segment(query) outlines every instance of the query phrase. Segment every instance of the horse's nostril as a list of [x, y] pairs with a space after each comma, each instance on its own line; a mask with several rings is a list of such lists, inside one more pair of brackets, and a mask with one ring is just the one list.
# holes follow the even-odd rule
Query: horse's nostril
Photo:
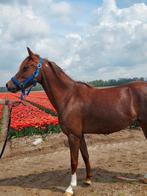
[[7, 82], [6, 85], [7, 90], [9, 90], [9, 86]]

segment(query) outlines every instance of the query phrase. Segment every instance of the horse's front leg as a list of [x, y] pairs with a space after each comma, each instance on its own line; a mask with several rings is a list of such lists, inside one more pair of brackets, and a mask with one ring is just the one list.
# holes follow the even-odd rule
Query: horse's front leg
[[80, 145], [80, 138], [72, 134], [71, 133], [68, 137], [69, 146], [70, 148], [71, 164], [71, 181], [69, 187], [67, 188], [65, 193], [64, 196], [69, 196], [73, 195], [73, 188], [77, 186], [77, 178], [76, 173], [78, 162], [78, 157]]

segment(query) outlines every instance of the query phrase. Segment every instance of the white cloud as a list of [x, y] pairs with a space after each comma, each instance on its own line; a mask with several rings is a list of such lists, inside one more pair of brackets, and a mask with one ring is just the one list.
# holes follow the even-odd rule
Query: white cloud
[[[115, 0], [105, 0], [102, 6], [97, 9], [95, 18], [95, 23], [92, 23], [89, 29], [86, 33], [86, 35], [75, 49], [72, 58], [69, 54], [70, 61], [68, 61], [69, 65], [69, 70], [73, 76], [77, 79], [90, 80], [98, 78], [103, 79], [124, 77], [135, 76], [145, 76], [144, 72], [145, 68], [147, 69], [147, 33], [147, 7], [144, 3], [138, 4], [134, 4], [133, 6], [123, 9], [119, 9], [116, 5]], [[75, 57], [78, 55], [78, 63]], [[70, 67], [72, 64], [72, 70]]]
[[[102, 5], [96, 9], [91, 11], [91, 13], [76, 12], [77, 7], [75, 7], [70, 1], [54, 0], [45, 1], [47, 0], [21, 0], [8, 1], [8, 0], [0, 4], [0, 47], [0, 74], [4, 76], [0, 78], [0, 85], [4, 84], [10, 77], [10, 71], [12, 75], [16, 72], [18, 65], [26, 56], [26, 46], [30, 46], [35, 52], [54, 61], [61, 66], [74, 78], [78, 80], [82, 80], [105, 79], [125, 77], [144, 76], [146, 77], [147, 63], [147, 7], [144, 3], [133, 4], [129, 7], [122, 9], [118, 8], [115, 0], [104, 0]], [[91, 23], [86, 21], [87, 15], [91, 16]], [[78, 13], [78, 17], [75, 15]]]
[[[2, 31], [4, 36], [6, 35], [10, 38], [16, 40], [18, 39], [25, 40], [25, 38], [29, 38], [35, 35], [39, 36], [46, 36], [49, 30], [49, 25], [46, 24], [39, 16], [35, 15], [31, 7], [22, 6], [24, 7], [13, 6], [13, 10], [12, 7], [9, 5], [0, 5], [1, 27], [1, 31]], [[10, 20], [11, 18], [11, 22]]]
[[51, 4], [50, 9], [52, 14], [57, 17], [58, 16], [57, 20], [58, 19], [60, 21], [64, 22], [65, 24], [70, 22], [71, 20], [71, 15], [70, 17], [72, 9], [71, 8], [70, 4], [64, 1], [60, 1], [62, 2], [53, 3]]
[[[49, 27], [41, 18], [34, 14], [32, 9], [29, 7], [24, 6], [20, 7], [14, 5], [12, 10], [12, 6], [7, 4], [4, 5], [0, 4], [0, 57], [0, 68], [1, 66], [0, 72], [0, 74], [2, 70], [12, 70], [14, 71], [14, 67], [18, 67], [18, 63], [23, 56], [24, 58], [23, 52], [24, 54], [24, 48], [28, 45], [33, 45], [33, 41], [38, 41], [42, 37], [48, 36], [49, 31]], [[1, 81], [3, 81], [2, 79], [1, 77]]]
[[[12, 75], [17, 71], [19, 63], [27, 56], [26, 50], [26, 46], [30, 46], [34, 51], [46, 56], [47, 57], [51, 57], [53, 60], [58, 61], [59, 57], [63, 55], [62, 49], [64, 45], [57, 42], [61, 42], [61, 37], [60, 39], [55, 37], [51, 29], [52, 16], [53, 14], [56, 19], [60, 18], [59, 14], [60, 8], [61, 7], [62, 12], [65, 11], [64, 18], [69, 14], [70, 8], [67, 3], [64, 2], [56, 3], [49, 1], [45, 4], [46, 0], [40, 0], [40, 4], [33, 0], [29, 0], [26, 2], [21, 3], [20, 1], [14, 1], [12, 5], [10, 2], [5, 2], [5, 4], [0, 3], [0, 46], [1, 44], [0, 51], [0, 60], [1, 58], [0, 66], [0, 75], [3, 73], [5, 80], [1, 77], [0, 80], [0, 86], [5, 84], [5, 82], [10, 78], [9, 75], [11, 75], [6, 73], [10, 70]], [[48, 18], [48, 15], [43, 16], [41, 11], [50, 12], [50, 6], [54, 6], [54, 9], [58, 6], [58, 10], [52, 10], [52, 13], [50, 13], [50, 18]], [[41, 4], [43, 5], [48, 5], [43, 7], [43, 9], [39, 9]], [[56, 11], [58, 13], [53, 13]]]
[[68, 2], [62, 1], [61, 2], [55, 3], [51, 5], [52, 12], [53, 12], [60, 15], [60, 16], [67, 15], [71, 13], [71, 8], [70, 4], [66, 3]]

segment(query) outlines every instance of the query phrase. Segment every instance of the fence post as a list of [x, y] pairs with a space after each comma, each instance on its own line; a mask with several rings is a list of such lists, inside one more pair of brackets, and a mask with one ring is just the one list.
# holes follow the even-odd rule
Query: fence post
[[[4, 105], [2, 116], [1, 126], [0, 141], [0, 159], [3, 153], [7, 142], [8, 132], [10, 124], [10, 120], [11, 110], [8, 105]], [[0, 104], [5, 104], [6, 102], [6, 100], [0, 100]]]

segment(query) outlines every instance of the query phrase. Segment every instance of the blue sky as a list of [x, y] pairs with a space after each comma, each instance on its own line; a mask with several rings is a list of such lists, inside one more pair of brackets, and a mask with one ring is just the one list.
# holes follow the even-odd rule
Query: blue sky
[[130, 77], [147, 77], [147, 0], [93, 0], [47, 0], [0, 0], [0, 76], [0, 86], [4, 85], [6, 81], [16, 73], [20, 63], [27, 55], [26, 46], [29, 46], [35, 52], [42, 56], [54, 61], [60, 66], [73, 78], [77, 80], [88, 81], [96, 79], [103, 79], [105, 80], [113, 78]]

